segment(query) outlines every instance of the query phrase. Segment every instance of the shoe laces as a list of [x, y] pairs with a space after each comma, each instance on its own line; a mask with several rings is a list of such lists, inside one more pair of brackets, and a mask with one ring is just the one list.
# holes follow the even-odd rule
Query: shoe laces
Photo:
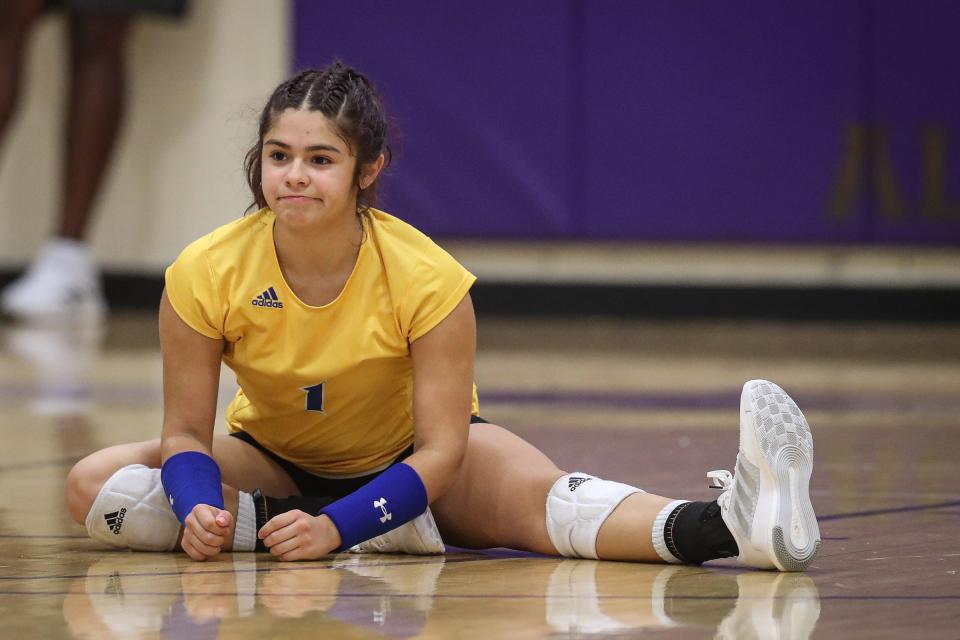
[[730, 471], [726, 470], [715, 470], [707, 472], [706, 477], [711, 480], [709, 488], [725, 490], [729, 489], [732, 485], [734, 477]]
[[706, 474], [710, 481], [709, 488], [718, 489], [724, 491], [717, 499], [717, 503], [723, 508], [728, 508], [734, 478], [733, 474], [727, 470], [713, 470]]

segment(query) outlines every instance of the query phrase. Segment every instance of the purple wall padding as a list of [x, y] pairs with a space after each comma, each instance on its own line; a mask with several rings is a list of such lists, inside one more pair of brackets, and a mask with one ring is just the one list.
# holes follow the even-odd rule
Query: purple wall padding
[[697, 241], [878, 242], [960, 242], [960, 168], [949, 137], [960, 125], [960, 98], [953, 30], [960, 21], [960, 2], [773, 3], [743, 0], [718, 4], [665, 3], [639, 0], [490, 1], [479, 3], [368, 0], [334, 3], [296, 0], [294, 67], [324, 66], [336, 56], [370, 74], [380, 88], [403, 138], [385, 185], [384, 207], [432, 235], [513, 238], [577, 238]]
[[[639, 10], [625, 11], [630, 2], [603, 2], [593, 5], [585, 20], [584, 62], [586, 70], [616, 70], [616, 83], [606, 74], [586, 73], [584, 131], [588, 158], [598, 160], [587, 165], [584, 199], [586, 235], [608, 237], [628, 236], [706, 240], [809, 240], [830, 237], [856, 239], [864, 223], [856, 218], [839, 226], [822, 217], [838, 161], [837, 124], [857, 117], [859, 107], [856, 77], [857, 36], [854, 4], [806, 4], [792, 9], [779, 3], [752, 2], [749, 20], [725, 3], [639, 3]], [[597, 215], [592, 204], [602, 202], [617, 215]]]
[[932, 0], [926, 3], [880, 2], [867, 4], [873, 34], [868, 51], [871, 74], [870, 87], [874, 102], [869, 119], [878, 135], [876, 143], [881, 157], [889, 155], [890, 173], [884, 172], [879, 179], [889, 186], [879, 189], [872, 216], [872, 237], [879, 241], [935, 241], [959, 243], [960, 239], [960, 56], [958, 52], [958, 28], [960, 24], [960, 4], [951, 0]]
[[569, 235], [577, 225], [563, 189], [571, 153], [565, 107], [571, 100], [565, 60], [567, 41], [562, 12], [542, 21], [543, 2], [497, 2], [493, 3], [364, 1], [351, 3], [297, 2], [295, 67], [322, 66], [337, 56], [367, 73], [377, 83], [402, 136], [400, 152], [385, 184], [385, 201], [391, 211], [433, 235], [532, 237]]

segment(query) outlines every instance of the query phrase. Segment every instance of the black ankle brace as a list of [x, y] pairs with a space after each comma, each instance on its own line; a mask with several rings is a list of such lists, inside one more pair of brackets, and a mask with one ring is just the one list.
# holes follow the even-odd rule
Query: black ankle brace
[[[255, 489], [252, 494], [254, 505], [257, 532], [272, 518], [277, 515], [288, 511], [299, 510], [312, 515], [317, 515], [322, 508], [335, 501], [335, 497], [291, 496], [284, 498], [277, 498], [265, 496], [260, 489]], [[255, 551], [266, 551], [266, 548], [258, 536]]]
[[739, 552], [736, 542], [721, 518], [719, 504], [715, 501], [710, 502], [688, 502], [680, 505], [668, 516], [664, 528], [664, 541], [670, 553], [686, 564], [700, 564], [708, 560], [737, 556]]

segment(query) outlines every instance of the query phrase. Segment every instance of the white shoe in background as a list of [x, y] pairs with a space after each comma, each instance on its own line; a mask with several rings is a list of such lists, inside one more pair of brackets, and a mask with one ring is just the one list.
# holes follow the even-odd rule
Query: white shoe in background
[[91, 250], [82, 242], [58, 237], [48, 242], [22, 276], [4, 288], [0, 294], [0, 312], [17, 320], [29, 321], [88, 321], [101, 319], [107, 308], [101, 289], [98, 272]]

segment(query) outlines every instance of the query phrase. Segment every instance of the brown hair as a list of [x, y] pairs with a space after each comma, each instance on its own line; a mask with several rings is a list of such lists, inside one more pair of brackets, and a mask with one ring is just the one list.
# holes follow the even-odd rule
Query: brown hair
[[390, 163], [392, 152], [386, 142], [387, 130], [386, 110], [375, 88], [366, 76], [336, 60], [326, 68], [305, 70], [279, 85], [274, 91], [261, 112], [257, 142], [247, 151], [244, 163], [245, 174], [254, 199], [250, 207], [263, 208], [268, 205], [262, 191], [262, 154], [264, 137], [284, 110], [293, 108], [319, 111], [329, 119], [338, 135], [343, 139], [357, 159], [353, 179], [358, 191], [357, 202], [358, 214], [364, 214], [376, 204], [377, 180], [363, 190], [359, 184], [360, 169], [364, 165], [375, 161], [382, 153], [386, 158], [385, 168]]

